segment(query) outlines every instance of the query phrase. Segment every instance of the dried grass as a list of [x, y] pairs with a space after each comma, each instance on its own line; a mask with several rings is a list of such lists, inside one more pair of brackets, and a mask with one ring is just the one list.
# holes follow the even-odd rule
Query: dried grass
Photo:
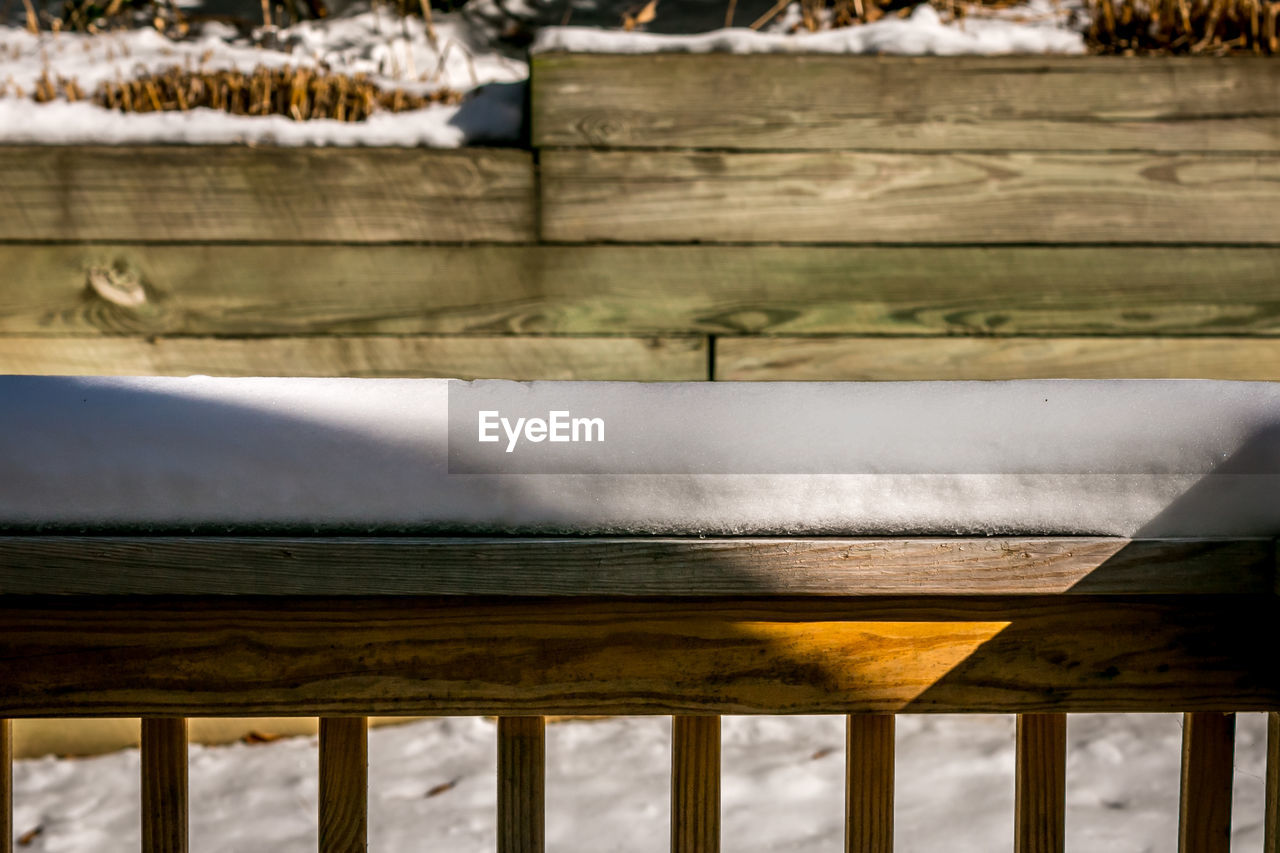
[[[364, 75], [349, 76], [310, 68], [258, 68], [250, 73], [235, 71], [193, 71], [174, 67], [135, 78], [102, 83], [88, 99], [107, 108], [127, 112], [183, 111], [204, 107], [238, 115], [258, 116], [283, 115], [299, 121], [322, 118], [352, 122], [364, 120], [377, 111], [401, 112], [438, 104], [457, 104], [464, 97], [456, 90], [442, 89], [420, 96], [399, 90], [383, 91]], [[51, 79], [46, 72], [37, 83], [34, 99], [43, 103], [58, 98], [74, 101], [87, 99], [75, 80]]]
[[1092, 23], [1085, 37], [1094, 52], [1125, 55], [1174, 53], [1218, 55], [1235, 54], [1280, 55], [1280, 34], [1277, 30], [1277, 20], [1280, 16], [1280, 0], [1089, 0]]

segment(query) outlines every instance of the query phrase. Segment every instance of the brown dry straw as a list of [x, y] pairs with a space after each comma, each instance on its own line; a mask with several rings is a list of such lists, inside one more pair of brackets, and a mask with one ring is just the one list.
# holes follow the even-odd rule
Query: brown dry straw
[[[201, 106], [233, 114], [254, 116], [283, 115], [299, 121], [326, 118], [349, 122], [366, 120], [375, 111], [403, 112], [437, 104], [456, 104], [462, 100], [462, 94], [452, 89], [440, 89], [421, 96], [396, 89], [388, 91], [378, 87], [363, 74], [347, 75], [309, 68], [268, 68], [260, 66], [248, 73], [233, 70], [195, 71], [173, 67], [131, 79], [101, 83], [91, 97], [95, 104], [126, 112], [187, 111]], [[49, 93], [66, 88], [49, 85]]]
[[1177, 53], [1219, 55], [1242, 53], [1280, 55], [1280, 34], [1277, 30], [1280, 13], [1280, 0], [1089, 0], [1092, 21], [1085, 37], [1095, 52], [1126, 54]]

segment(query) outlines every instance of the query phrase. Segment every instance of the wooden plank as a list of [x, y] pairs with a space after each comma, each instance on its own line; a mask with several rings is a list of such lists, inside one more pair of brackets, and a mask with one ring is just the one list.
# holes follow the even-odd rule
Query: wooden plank
[[1276, 574], [1271, 540], [1131, 540], [1107, 537], [1026, 537], [862, 539], [820, 538], [683, 538], [245, 537], [42, 536], [0, 536], [0, 595], [66, 595], [405, 596], [446, 595], [595, 597], [852, 596], [907, 595], [1269, 595]]
[[1235, 725], [1234, 713], [1185, 713], [1184, 724], [1179, 825], [1179, 853], [1230, 853], [1230, 839]]
[[503, 716], [498, 718], [498, 788], [497, 845], [498, 853], [540, 853], [544, 850], [545, 768], [545, 722], [542, 716]]
[[13, 773], [12, 768], [13, 754], [12, 721], [6, 718], [0, 720], [0, 853], [12, 853], [14, 837], [13, 816]]
[[671, 853], [717, 853], [720, 849], [721, 771], [721, 722], [719, 716], [697, 716], [675, 715], [672, 720], [671, 816]]
[[677, 55], [611, 56], [543, 53], [532, 58], [532, 126], [535, 146], [666, 147], [745, 149], [843, 149], [942, 150], [987, 149], [1213, 151], [1280, 150], [1280, 70], [1265, 58], [1143, 57], [929, 57], [754, 55]]
[[1265, 791], [1264, 840], [1263, 849], [1264, 853], [1280, 853], [1280, 712], [1270, 712], [1268, 716], [1268, 732]]
[[542, 237], [552, 241], [680, 242], [1025, 243], [1280, 243], [1280, 191], [1280, 156], [1006, 153], [1002, 154], [802, 153], [749, 153], [559, 149], [541, 154]]
[[431, 337], [353, 336], [242, 338], [24, 337], [0, 337], [0, 373], [75, 375], [141, 375], [425, 377], [579, 380], [703, 380], [708, 378], [708, 341], [704, 338]]
[[724, 338], [716, 339], [716, 380], [995, 380], [1043, 378], [1192, 378], [1246, 380], [1280, 380], [1280, 342], [1236, 337], [1177, 338]]
[[853, 714], [847, 716], [845, 803], [845, 853], [892, 853], [894, 829], [895, 723], [894, 715]]
[[155, 600], [7, 599], [0, 611], [0, 717], [177, 715], [228, 716], [472, 715], [978, 712], [983, 713], [1269, 710], [1280, 708], [1280, 679], [1271, 654], [1276, 603], [1263, 597], [955, 598], [906, 597], [813, 601], [773, 598], [679, 602], [591, 600], [295, 599], [283, 610], [277, 600], [194, 597]]
[[1017, 717], [1016, 742], [1017, 757], [1015, 789], [1015, 850], [1019, 853], [1062, 853], [1065, 849], [1066, 784], [1065, 780], [1067, 719], [1065, 714], [1024, 714]]
[[322, 148], [199, 146], [8, 146], [0, 163], [0, 240], [139, 240], [337, 242], [426, 241], [521, 241], [531, 239], [533, 228], [533, 166], [530, 152], [502, 149]]
[[9, 285], [0, 290], [0, 335], [140, 334], [147, 335], [540, 334], [669, 335], [673, 334], [1122, 335], [1280, 335], [1280, 249], [1255, 247], [1013, 246], [1006, 247], [538, 245], [501, 246], [79, 245], [0, 244], [0, 264]]
[[365, 853], [367, 848], [368, 772], [367, 737], [367, 717], [324, 717], [319, 721], [319, 790], [318, 805], [319, 853]]
[[188, 849], [188, 782], [187, 721], [183, 717], [143, 718], [141, 725], [141, 795], [142, 853], [185, 853]]

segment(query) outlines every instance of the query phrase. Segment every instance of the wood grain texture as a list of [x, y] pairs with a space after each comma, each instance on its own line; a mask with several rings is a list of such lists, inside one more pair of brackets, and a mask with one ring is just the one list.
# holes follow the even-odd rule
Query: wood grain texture
[[497, 853], [542, 853], [544, 848], [545, 792], [545, 722], [542, 716], [504, 716], [498, 718], [497, 819]]
[[721, 774], [721, 722], [719, 716], [694, 716], [676, 715], [672, 721], [671, 818], [671, 853], [717, 853], [720, 849]]
[[1274, 545], [1270, 540], [1132, 540], [1103, 537], [892, 538], [888, 539], [793, 538], [689, 539], [678, 538], [226, 537], [51, 536], [0, 536], [0, 596], [50, 595], [387, 596], [451, 595], [588, 597], [859, 596], [898, 595], [1268, 595], [1275, 578]]
[[1270, 712], [1268, 716], [1268, 729], [1264, 813], [1264, 853], [1280, 853], [1280, 712]]
[[0, 337], [0, 373], [71, 375], [145, 375], [409, 377], [496, 378], [527, 380], [703, 380], [708, 378], [708, 341], [704, 338], [455, 337], [331, 336], [269, 338]]
[[898, 57], [795, 55], [678, 55], [608, 56], [546, 53], [534, 56], [532, 70], [532, 121], [535, 146], [934, 150], [985, 149], [1216, 151], [1280, 150], [1280, 69], [1263, 58], [1145, 57]]
[[319, 721], [319, 790], [318, 805], [319, 853], [363, 853], [367, 852], [368, 770], [367, 717], [324, 717]]
[[1280, 156], [1007, 153], [1003, 154], [801, 153], [749, 153], [556, 149], [541, 152], [542, 237], [551, 241], [682, 242], [1029, 243], [1280, 243]]
[[1230, 841], [1235, 724], [1234, 713], [1185, 713], [1184, 722], [1179, 823], [1179, 853], [1229, 853]]
[[1016, 727], [1015, 824], [1015, 853], [1062, 853], [1065, 848], [1067, 718], [1065, 714], [1024, 714], [1018, 716]]
[[963, 335], [1280, 335], [1280, 248], [1084, 246], [931, 247], [855, 246], [502, 245], [450, 246], [122, 244], [57, 245], [0, 243], [0, 265], [8, 285], [0, 290], [0, 335], [262, 336], [372, 334], [561, 334], [592, 335], [756, 334]]
[[12, 853], [14, 837], [13, 814], [13, 746], [12, 721], [6, 718], [0, 720], [0, 853]]
[[141, 789], [142, 853], [185, 853], [188, 849], [188, 778], [187, 721], [183, 717], [143, 718], [141, 725], [140, 761], [141, 765]]
[[1280, 341], [1231, 337], [1195, 338], [845, 338], [763, 338], [725, 337], [716, 339], [716, 380], [1002, 380], [1044, 378], [1190, 378], [1274, 381], [1280, 378]]
[[814, 602], [782, 598], [702, 601], [496, 601], [406, 598], [360, 599], [231, 600], [200, 597], [159, 601], [7, 598], [0, 612], [0, 717], [173, 715], [232, 716], [643, 714], [971, 712], [975, 713], [1269, 710], [1280, 709], [1280, 679], [1271, 654], [1276, 604], [1259, 596], [1115, 598], [936, 598], [911, 596]]
[[8, 146], [0, 160], [0, 240], [136, 240], [340, 242], [419, 241], [521, 241], [530, 239], [534, 225], [532, 156], [528, 152], [498, 149], [251, 148], [228, 146]]
[[894, 832], [895, 717], [891, 715], [856, 714], [847, 716], [846, 735], [845, 813], [845, 853], [892, 853]]

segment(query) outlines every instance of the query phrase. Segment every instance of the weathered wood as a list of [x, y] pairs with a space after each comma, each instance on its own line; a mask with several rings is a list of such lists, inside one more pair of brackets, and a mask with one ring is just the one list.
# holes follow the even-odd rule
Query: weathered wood
[[892, 853], [894, 829], [895, 721], [894, 715], [854, 714], [847, 717], [846, 736], [845, 815], [845, 853]]
[[418, 241], [523, 241], [533, 236], [533, 162], [530, 152], [496, 149], [462, 150], [203, 146], [7, 146], [0, 162], [0, 240], [136, 240], [342, 242]]
[[542, 54], [532, 60], [532, 123], [535, 146], [670, 147], [749, 149], [850, 149], [937, 150], [988, 149], [1215, 151], [1275, 151], [1280, 146], [1280, 69], [1264, 58], [1143, 57], [907, 57], [679, 54], [629, 56]]
[[141, 793], [142, 853], [186, 853], [188, 846], [188, 782], [187, 721], [183, 717], [143, 718], [141, 725]]
[[1189, 710], [1275, 710], [1280, 707], [1280, 675], [1272, 659], [1275, 601], [1258, 596], [1114, 598], [934, 598], [911, 596], [814, 601], [779, 598], [699, 601], [475, 601], [451, 599], [294, 599], [286, 609], [276, 600], [193, 598], [154, 601], [8, 598], [0, 612], [0, 717], [173, 715], [234, 716], [448, 715], [943, 712], [1000, 713]]
[[1230, 853], [1230, 839], [1235, 725], [1234, 713], [1185, 713], [1184, 723], [1179, 824], [1179, 853]]
[[1250, 380], [1280, 380], [1280, 344], [1269, 340], [1231, 337], [1195, 338], [774, 338], [723, 338], [716, 339], [716, 380], [996, 380], [1043, 378], [1193, 378]]
[[1016, 740], [1017, 758], [1015, 784], [1015, 853], [1063, 853], [1065, 846], [1066, 784], [1065, 779], [1067, 719], [1065, 714], [1024, 714], [1017, 717]]
[[1013, 246], [1002, 247], [485, 245], [481, 246], [99, 245], [0, 244], [0, 264], [8, 284], [0, 292], [0, 333], [25, 335], [139, 334], [143, 335], [444, 334], [558, 334], [661, 335], [679, 334], [1114, 335], [1280, 334], [1280, 248]]
[[0, 595], [161, 595], [315, 596], [440, 595], [612, 597], [627, 596], [712, 597], [724, 596], [1025, 595], [1268, 595], [1276, 572], [1271, 540], [1134, 540], [1092, 537], [899, 538], [895, 539], [786, 538], [698, 539], [662, 538], [158, 537], [0, 536]]
[[721, 768], [721, 725], [719, 716], [691, 716], [677, 715], [672, 718], [671, 823], [671, 853], [718, 853], [720, 848]]
[[1264, 853], [1280, 853], [1280, 712], [1270, 712], [1268, 716], [1268, 730], [1265, 789], [1264, 843], [1263, 847]]
[[367, 719], [363, 717], [324, 717], [319, 722], [319, 790], [318, 805], [319, 853], [365, 853], [367, 846], [368, 763], [367, 746]]
[[983, 243], [1279, 243], [1280, 156], [1007, 153], [1003, 154], [801, 153], [748, 153], [556, 149], [541, 153], [542, 237], [554, 241], [782, 242]]
[[0, 720], [0, 853], [11, 853], [14, 838], [13, 817], [13, 773], [12, 768], [13, 754], [12, 721], [6, 718]]
[[0, 337], [0, 373], [75, 375], [154, 375], [420, 377], [615, 380], [700, 380], [708, 378], [708, 344], [705, 338], [430, 337], [342, 336], [231, 339], [226, 338], [36, 337]]
[[504, 716], [498, 718], [497, 821], [497, 853], [542, 853], [544, 846], [545, 720], [540, 716]]

